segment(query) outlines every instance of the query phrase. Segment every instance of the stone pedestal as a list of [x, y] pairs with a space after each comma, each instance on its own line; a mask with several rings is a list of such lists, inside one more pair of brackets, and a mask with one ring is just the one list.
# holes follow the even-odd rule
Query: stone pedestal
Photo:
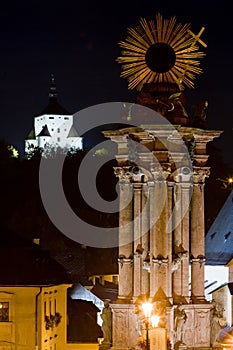
[[184, 305], [183, 308], [186, 314], [187, 318], [186, 323], [185, 321], [184, 336], [183, 342], [188, 348], [193, 347], [198, 348], [198, 347], [202, 348], [206, 347], [206, 348], [210, 347], [210, 331], [211, 327], [210, 320], [210, 316], [211, 304], [207, 303], [205, 304], [194, 304]]
[[112, 341], [112, 345], [111, 350], [125, 350], [132, 349], [136, 348], [137, 344], [138, 335], [137, 330], [137, 316], [135, 313], [135, 304], [111, 304], [112, 309], [113, 313], [113, 324]]
[[152, 328], [150, 331], [150, 350], [167, 350], [167, 338], [166, 329], [157, 327], [158, 328]]

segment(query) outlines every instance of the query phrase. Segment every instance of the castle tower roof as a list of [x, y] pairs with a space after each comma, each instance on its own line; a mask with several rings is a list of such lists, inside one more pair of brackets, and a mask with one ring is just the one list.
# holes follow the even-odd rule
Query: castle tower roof
[[66, 110], [63, 106], [59, 104], [57, 96], [58, 96], [58, 94], [56, 86], [54, 74], [51, 74], [50, 77], [49, 96], [49, 101], [47, 105], [41, 112], [37, 114], [37, 116], [46, 114], [61, 115], [70, 115], [71, 113]]

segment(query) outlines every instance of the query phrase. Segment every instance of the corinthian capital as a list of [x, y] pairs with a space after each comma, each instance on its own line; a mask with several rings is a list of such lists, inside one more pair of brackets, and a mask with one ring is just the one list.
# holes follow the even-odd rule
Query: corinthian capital
[[193, 170], [193, 180], [194, 184], [204, 184], [206, 176], [207, 177], [209, 177], [210, 173], [210, 168], [208, 167], [195, 167], [194, 165]]
[[132, 178], [132, 173], [130, 171], [130, 167], [114, 167], [114, 172], [115, 176], [119, 178], [120, 182], [129, 183], [131, 182]]
[[151, 164], [151, 172], [153, 176], [153, 179], [157, 182], [162, 182], [166, 181], [169, 176], [170, 176], [171, 172], [171, 167], [169, 163], [159, 164], [153, 164], [155, 163]]

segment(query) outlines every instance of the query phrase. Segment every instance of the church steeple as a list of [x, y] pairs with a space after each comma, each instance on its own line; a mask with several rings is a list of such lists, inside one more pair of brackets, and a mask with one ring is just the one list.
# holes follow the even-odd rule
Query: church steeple
[[57, 100], [57, 90], [55, 80], [54, 74], [51, 74], [50, 77], [50, 82], [49, 93], [49, 97], [50, 101], [51, 99], [53, 100]]
[[49, 114], [60, 115], [70, 115], [71, 113], [67, 111], [64, 107], [59, 104], [58, 99], [57, 87], [56, 86], [55, 78], [54, 74], [51, 73], [50, 75], [49, 94], [48, 93], [49, 100], [47, 106], [39, 113], [37, 115]]

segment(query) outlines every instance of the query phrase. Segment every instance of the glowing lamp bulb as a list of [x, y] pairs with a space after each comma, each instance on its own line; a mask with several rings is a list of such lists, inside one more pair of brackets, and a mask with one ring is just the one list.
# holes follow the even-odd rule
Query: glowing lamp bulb
[[159, 321], [160, 319], [158, 315], [154, 315], [152, 316], [151, 317], [151, 323], [153, 328], [156, 327], [158, 327]]
[[145, 316], [146, 318], [150, 317], [152, 309], [152, 304], [148, 302], [146, 302], [142, 304], [142, 308]]

